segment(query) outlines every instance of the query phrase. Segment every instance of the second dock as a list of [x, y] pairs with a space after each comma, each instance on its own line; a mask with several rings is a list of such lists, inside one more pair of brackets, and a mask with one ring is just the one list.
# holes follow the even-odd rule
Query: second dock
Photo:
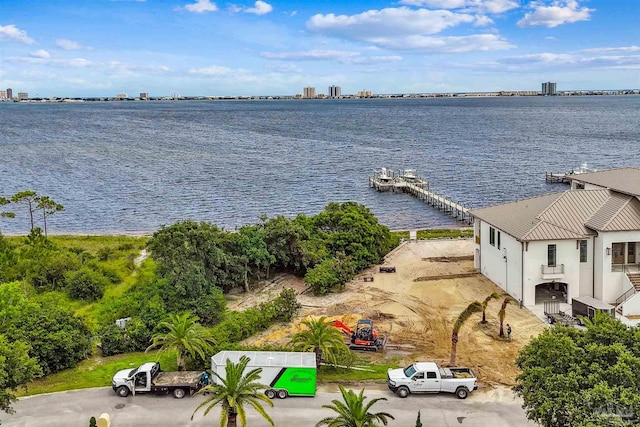
[[404, 170], [396, 173], [386, 168], [382, 168], [375, 172], [373, 176], [369, 177], [369, 186], [379, 191], [387, 191], [408, 193], [420, 200], [450, 215], [456, 219], [471, 225], [474, 219], [467, 208], [461, 205], [431, 191], [429, 186], [429, 182], [418, 175], [415, 170], [411, 169]]

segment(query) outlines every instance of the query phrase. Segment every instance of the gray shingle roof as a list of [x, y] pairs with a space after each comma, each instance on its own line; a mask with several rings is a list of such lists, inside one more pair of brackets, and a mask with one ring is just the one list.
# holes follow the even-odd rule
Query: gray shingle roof
[[595, 185], [616, 191], [622, 193], [631, 195], [640, 196], [640, 168], [636, 167], [621, 168], [573, 175], [567, 176], [571, 180], [578, 181]]
[[563, 192], [549, 194], [537, 197], [490, 207], [472, 210], [471, 214], [522, 241], [580, 239], [596, 234], [595, 231], [619, 231], [640, 230], [640, 202], [638, 198], [606, 190], [570, 190]]

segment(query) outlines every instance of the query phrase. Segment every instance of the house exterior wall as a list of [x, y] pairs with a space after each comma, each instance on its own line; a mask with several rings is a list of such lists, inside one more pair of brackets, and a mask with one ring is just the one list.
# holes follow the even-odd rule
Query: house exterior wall
[[612, 248], [612, 243], [629, 242], [635, 242], [640, 241], [640, 231], [625, 231], [623, 232], [601, 232], [596, 240], [594, 260], [595, 259], [594, 271], [595, 283], [595, 293], [594, 297], [608, 303], [614, 303], [616, 299], [624, 293], [624, 283], [625, 273], [621, 271], [611, 271], [612, 258], [612, 254], [607, 255], [607, 248]]
[[[474, 238], [475, 242], [474, 255], [474, 262], [480, 272], [515, 299], [521, 302], [522, 298], [522, 244], [513, 237], [494, 227], [496, 235], [494, 246], [490, 244], [490, 231], [491, 225], [476, 218], [476, 224], [474, 228]], [[498, 248], [497, 235], [500, 231], [500, 248]]]
[[594, 257], [595, 253], [594, 248], [594, 239], [592, 238], [587, 239], [587, 262], [580, 262], [580, 250], [578, 245], [577, 256], [577, 261], [579, 264], [579, 285], [578, 294], [573, 296], [589, 296], [594, 297]]
[[[525, 280], [525, 294], [524, 305], [535, 305], [535, 289], [537, 285], [544, 283], [549, 283], [553, 281], [567, 284], [567, 301], [571, 301], [571, 298], [579, 296], [580, 290], [580, 280], [581, 270], [579, 260], [579, 247], [577, 248], [576, 240], [561, 240], [557, 241], [539, 241], [529, 242], [528, 248], [525, 252], [525, 257], [526, 261], [524, 274]], [[543, 275], [543, 265], [546, 266], [548, 262], [548, 245], [556, 244], [556, 266], [564, 265], [564, 273]]]

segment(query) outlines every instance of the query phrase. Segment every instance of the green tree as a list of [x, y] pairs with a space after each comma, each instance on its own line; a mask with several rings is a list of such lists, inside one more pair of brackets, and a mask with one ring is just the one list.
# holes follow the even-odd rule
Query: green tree
[[335, 327], [331, 326], [332, 322], [327, 320], [324, 316], [317, 319], [308, 319], [302, 322], [308, 329], [294, 334], [290, 343], [291, 348], [297, 351], [311, 351], [315, 352], [318, 367], [325, 358], [327, 360], [334, 365], [341, 353], [348, 352], [348, 348], [344, 342], [342, 332]]
[[26, 190], [14, 194], [11, 198], [11, 202], [21, 204], [27, 206], [30, 219], [30, 230], [34, 230], [35, 226], [34, 219], [34, 212], [37, 207], [37, 203], [38, 196], [36, 192], [32, 190]]
[[505, 336], [503, 324], [506, 316], [506, 309], [508, 304], [518, 302], [510, 296], [506, 296], [503, 301], [501, 308], [498, 314], [499, 320], [499, 334], [500, 338]]
[[16, 401], [14, 393], [18, 387], [26, 384], [41, 374], [41, 370], [36, 361], [29, 356], [29, 346], [23, 341], [17, 341], [10, 343], [4, 335], [0, 334], [0, 410], [9, 413], [14, 413], [10, 404]]
[[[15, 217], [15, 213], [8, 211], [0, 211], [0, 218], [13, 218]], [[0, 206], [4, 206], [10, 203], [10, 200], [4, 197], [0, 196]]]
[[28, 310], [24, 310], [14, 316], [5, 333], [7, 338], [11, 341], [23, 340], [30, 344], [29, 355], [36, 359], [45, 375], [76, 366], [78, 362], [88, 357], [91, 351], [91, 341], [92, 335], [81, 319], [72, 314], [68, 307], [53, 302], [49, 304], [44, 304], [40, 306], [31, 303]]
[[103, 326], [98, 333], [100, 340], [100, 346], [103, 356], [110, 356], [124, 353], [128, 350], [128, 346], [125, 337], [124, 329], [113, 323]]
[[597, 313], [592, 322], [585, 321], [586, 331], [559, 325], [547, 329], [523, 347], [515, 363], [520, 370], [514, 391], [523, 398], [523, 406], [529, 419], [544, 427], [586, 427], [617, 426], [637, 424], [640, 411], [640, 331], [638, 327], [629, 328], [606, 314]]
[[464, 323], [475, 313], [482, 311], [482, 303], [475, 301], [468, 306], [458, 317], [453, 327], [451, 339], [452, 346], [451, 347], [450, 365], [454, 367], [456, 363], [457, 349], [457, 345], [459, 337], [459, 332]]
[[214, 341], [209, 330], [205, 328], [197, 322], [199, 320], [197, 316], [192, 317], [189, 312], [181, 315], [170, 313], [168, 321], [161, 322], [158, 326], [165, 329], [166, 332], [158, 333], [153, 336], [152, 343], [147, 349], [147, 351], [159, 347], [159, 351], [166, 351], [175, 350], [177, 354], [178, 371], [184, 370], [185, 360], [187, 354], [194, 358], [200, 357], [200, 359], [206, 360], [207, 355], [211, 352]]
[[224, 378], [214, 371], [213, 374], [219, 379], [214, 383], [203, 388], [197, 393], [212, 393], [194, 410], [194, 414], [203, 407], [205, 417], [216, 405], [221, 404], [220, 427], [236, 427], [238, 418], [242, 426], [246, 426], [246, 408], [249, 406], [253, 408], [272, 426], [275, 424], [262, 405], [266, 403], [269, 407], [273, 406], [271, 400], [260, 390], [266, 387], [259, 383], [262, 368], [256, 368], [244, 373], [250, 360], [247, 356], [242, 356], [237, 364], [227, 359]]
[[91, 302], [99, 299], [103, 296], [104, 290], [109, 282], [107, 278], [100, 273], [87, 267], [82, 267], [81, 269], [67, 272], [65, 275], [65, 287], [70, 297]]
[[391, 414], [384, 412], [370, 412], [373, 406], [379, 401], [388, 400], [385, 398], [376, 398], [366, 402], [367, 397], [364, 394], [364, 388], [357, 394], [352, 390], [346, 390], [341, 384], [339, 388], [342, 395], [342, 401], [336, 399], [332, 400], [332, 404], [322, 406], [325, 408], [330, 409], [336, 412], [338, 416], [324, 418], [316, 424], [316, 427], [324, 426], [333, 427], [373, 427], [381, 425], [387, 425], [389, 420], [395, 419]]
[[47, 237], [47, 217], [63, 210], [64, 210], [63, 205], [56, 202], [47, 196], [36, 196], [35, 200], [37, 204], [36, 203], [36, 208], [42, 210], [45, 237]]

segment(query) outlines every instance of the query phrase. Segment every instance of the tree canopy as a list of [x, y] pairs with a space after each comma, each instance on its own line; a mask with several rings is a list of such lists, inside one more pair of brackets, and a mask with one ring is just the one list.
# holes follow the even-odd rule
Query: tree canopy
[[559, 325], [546, 330], [523, 348], [517, 359], [517, 365], [521, 370], [514, 391], [523, 398], [527, 417], [545, 427], [571, 426], [575, 427], [616, 426], [639, 420], [640, 402], [640, 329], [636, 327], [630, 328], [605, 314], [597, 314], [593, 321], [585, 320], [587, 330], [580, 330]]

